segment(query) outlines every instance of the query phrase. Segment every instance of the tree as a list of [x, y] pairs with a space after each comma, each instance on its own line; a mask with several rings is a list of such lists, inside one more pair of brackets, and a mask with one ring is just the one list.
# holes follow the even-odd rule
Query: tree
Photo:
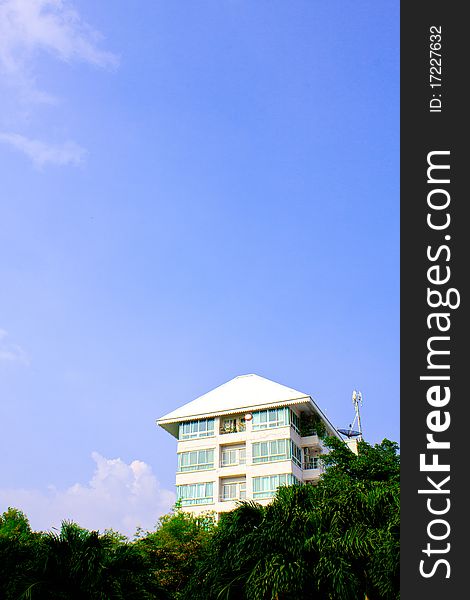
[[183, 589], [205, 550], [215, 528], [214, 517], [209, 513], [200, 516], [196, 516], [182, 511], [180, 505], [176, 504], [172, 513], [165, 515], [161, 517], [154, 532], [139, 532], [136, 545], [140, 552], [146, 556], [155, 579], [167, 593], [169, 598], [180, 598]]
[[332, 518], [336, 524], [338, 517], [344, 522], [343, 531], [337, 530], [340, 549], [349, 562], [355, 565], [358, 574], [362, 568], [363, 586], [370, 600], [377, 598], [391, 600], [399, 597], [399, 536], [400, 514], [400, 457], [397, 443], [386, 439], [373, 446], [363, 441], [358, 442], [358, 454], [353, 453], [340, 441], [335, 438], [328, 438], [326, 444], [332, 451], [323, 458], [327, 468], [318, 487], [319, 494], [323, 494], [323, 509], [325, 513], [333, 511]]
[[63, 522], [59, 532], [32, 532], [25, 514], [10, 507], [0, 518], [0, 598], [7, 600], [35, 599], [70, 600], [86, 598], [92, 600], [151, 599], [158, 600], [356, 600], [367, 596], [370, 600], [396, 600], [399, 595], [399, 457], [397, 444], [388, 440], [374, 446], [360, 441], [357, 456], [338, 440], [328, 437], [325, 441], [331, 451], [323, 458], [327, 469], [316, 486], [306, 485], [284, 486], [279, 489], [273, 502], [266, 506], [244, 501], [235, 511], [223, 514], [217, 527], [211, 514], [196, 516], [184, 513], [177, 504], [172, 513], [161, 517], [154, 532], [140, 532], [132, 543], [115, 531], [101, 533], [84, 529], [74, 523]]
[[265, 507], [248, 501], [230, 513], [223, 515], [204, 555], [186, 589], [184, 597], [188, 599], [261, 600], [297, 600], [318, 599], [357, 600], [366, 594], [372, 600], [395, 600], [398, 596], [399, 475], [399, 458], [396, 444], [387, 440], [373, 447], [364, 442], [359, 444], [358, 455], [353, 454], [342, 442], [330, 438], [325, 441], [331, 450], [325, 462], [330, 466], [317, 486], [306, 485], [281, 487], [272, 503]]
[[21, 539], [28, 539], [31, 535], [31, 528], [28, 520], [26, 516], [22, 511], [12, 507], [8, 507], [7, 511], [0, 515], [0, 537], [12, 539], [12, 538]]
[[[59, 532], [33, 533], [25, 524], [28, 520], [18, 511], [10, 508], [0, 522], [0, 597], [9, 600], [31, 599], [36, 600], [70, 600], [87, 598], [92, 600], [165, 599], [167, 595], [152, 575], [151, 566], [146, 556], [140, 552], [136, 545], [125, 541], [114, 532], [101, 535], [96, 531], [89, 531], [71, 522], [64, 521]], [[1, 535], [2, 531], [8, 531], [8, 535]], [[17, 526], [11, 527], [16, 522]]]
[[332, 484], [335, 479], [344, 477], [352, 481], [363, 482], [382, 481], [392, 483], [399, 483], [400, 471], [400, 457], [398, 453], [398, 443], [385, 439], [379, 444], [372, 446], [364, 441], [358, 441], [358, 454], [354, 453], [341, 441], [333, 437], [327, 437], [324, 444], [331, 450], [321, 458], [327, 469], [322, 478], [322, 485]]
[[9, 507], [0, 517], [0, 598], [11, 599], [17, 599], [24, 589], [25, 580], [33, 568], [36, 556], [36, 548], [40, 538], [38, 534], [32, 532], [26, 515], [18, 509]]

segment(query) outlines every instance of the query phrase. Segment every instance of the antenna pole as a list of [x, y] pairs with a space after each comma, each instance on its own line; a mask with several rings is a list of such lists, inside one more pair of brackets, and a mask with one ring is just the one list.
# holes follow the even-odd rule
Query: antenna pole
[[[362, 393], [359, 391], [353, 390], [352, 395], [352, 401], [354, 408], [355, 412], [355, 416], [353, 422], [349, 425], [349, 429], [338, 429], [339, 432], [348, 437], [348, 439], [357, 436], [357, 441], [362, 441], [362, 427], [360, 413], [360, 406], [362, 406]], [[358, 430], [354, 430], [354, 427], [357, 421]]]
[[362, 405], [362, 393], [354, 390], [352, 396], [353, 403], [355, 411], [355, 422], [357, 418], [358, 429], [359, 433], [358, 440], [362, 440], [362, 427], [361, 423], [360, 410], [359, 406]]

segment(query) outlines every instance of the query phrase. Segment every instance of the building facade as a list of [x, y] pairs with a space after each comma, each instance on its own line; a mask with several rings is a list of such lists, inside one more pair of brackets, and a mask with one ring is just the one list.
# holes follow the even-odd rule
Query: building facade
[[296, 483], [315, 482], [323, 471], [319, 458], [325, 450], [319, 434], [325, 433], [343, 439], [309, 395], [251, 373], [237, 377], [178, 409], [158, 419], [157, 423], [178, 440], [176, 481], [177, 497], [185, 511], [199, 513], [210, 510], [219, 513], [234, 509], [238, 500], [251, 499], [265, 505], [271, 500], [279, 486]]

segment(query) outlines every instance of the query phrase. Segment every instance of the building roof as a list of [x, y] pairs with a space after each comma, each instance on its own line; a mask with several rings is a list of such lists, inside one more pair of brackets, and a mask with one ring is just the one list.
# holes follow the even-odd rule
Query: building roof
[[203, 395], [158, 419], [157, 423], [177, 438], [177, 423], [190, 420], [216, 416], [226, 414], [241, 413], [249, 409], [260, 409], [288, 404], [310, 403], [335, 432], [329, 421], [308, 394], [283, 385], [255, 374], [238, 376]]

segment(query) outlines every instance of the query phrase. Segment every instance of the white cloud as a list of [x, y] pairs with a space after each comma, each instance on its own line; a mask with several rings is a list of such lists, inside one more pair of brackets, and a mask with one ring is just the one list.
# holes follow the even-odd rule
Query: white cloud
[[[101, 34], [84, 21], [69, 0], [0, 0], [0, 99], [0, 117], [5, 124], [1, 128], [17, 129], [20, 124], [30, 123], [31, 109], [39, 103], [46, 104], [56, 104], [59, 100], [48, 91], [41, 89], [38, 83], [38, 60], [46, 55], [64, 63], [80, 62], [100, 68], [115, 68], [118, 64], [118, 57], [113, 53], [100, 48]], [[81, 162], [85, 153], [83, 148], [74, 142], [69, 141], [61, 144], [54, 144], [15, 133], [2, 133], [0, 139], [29, 156], [37, 168], [48, 164], [75, 165]]]
[[139, 526], [146, 530], [154, 528], [159, 516], [169, 511], [175, 501], [175, 494], [169, 490], [162, 489], [150, 466], [143, 461], [135, 460], [128, 464], [120, 459], [108, 459], [93, 451], [92, 456], [95, 463], [95, 469], [91, 480], [86, 484], [77, 483], [65, 490], [58, 490], [52, 486], [45, 492], [33, 489], [0, 489], [0, 512], [11, 506], [21, 509], [26, 513], [33, 528], [37, 530], [47, 530], [53, 527], [59, 527], [62, 519], [72, 520], [89, 529], [102, 530], [112, 528], [132, 537]]
[[5, 329], [0, 329], [0, 362], [12, 362], [21, 363], [25, 365], [29, 365], [29, 359], [25, 351], [19, 345], [12, 343], [9, 339], [8, 333]]
[[118, 60], [115, 54], [99, 49], [98, 44], [102, 36], [83, 21], [78, 13], [67, 0], [0, 0], [0, 71], [7, 82], [20, 90], [23, 96], [27, 96], [29, 100], [47, 101], [51, 97], [46, 93], [36, 90], [34, 71], [34, 60], [39, 53], [44, 52], [64, 62], [78, 61], [88, 63], [98, 67], [117, 67]]
[[15, 133], [4, 133], [0, 132], [0, 141], [5, 143], [20, 151], [33, 161], [34, 166], [40, 169], [47, 164], [62, 165], [76, 165], [82, 163], [86, 154], [86, 150], [74, 142], [70, 141], [59, 144], [52, 144], [28, 138], [22, 135]]

